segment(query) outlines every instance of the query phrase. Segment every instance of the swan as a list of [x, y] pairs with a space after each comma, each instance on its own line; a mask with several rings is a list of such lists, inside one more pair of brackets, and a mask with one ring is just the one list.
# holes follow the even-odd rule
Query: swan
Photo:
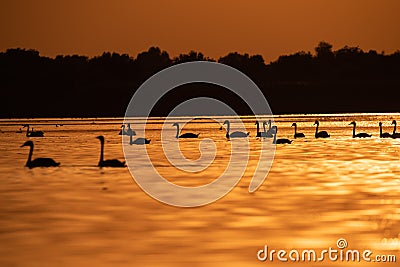
[[179, 132], [180, 132], [179, 128], [179, 124], [175, 122], [172, 126], [176, 126], [177, 127], [176, 138], [198, 138], [198, 137], [200, 133], [196, 134], [192, 133], [186, 133], [179, 136]]
[[293, 123], [292, 126], [293, 128], [294, 126], [294, 136], [295, 140], [297, 138], [303, 138], [306, 136], [302, 133], [297, 133], [297, 123]]
[[392, 123], [392, 125], [394, 125], [393, 133], [391, 137], [394, 138], [400, 138], [400, 133], [396, 133], [396, 130], [397, 124], [396, 120], [393, 120]]
[[120, 130], [119, 135], [129, 135], [127, 136], [131, 135], [135, 136], [136, 134], [136, 132], [135, 131], [131, 129], [130, 124], [129, 122], [128, 124], [128, 128], [125, 132], [125, 126], [126, 128], [125, 124], [122, 124], [121, 127], [122, 129]]
[[104, 160], [103, 153], [104, 155], [104, 137], [102, 136], [97, 136], [96, 138], [100, 140], [101, 144], [100, 160], [99, 161], [98, 166], [101, 167], [125, 167], [125, 162], [122, 162], [116, 159], [108, 160]]
[[319, 125], [319, 121], [317, 119], [314, 123], [314, 125], [316, 125], [315, 139], [316, 138], [328, 138], [331, 136], [325, 131], [318, 132]]
[[266, 122], [265, 120], [263, 123], [263, 127], [265, 135], [264, 137], [268, 138], [272, 138], [273, 136], [272, 130], [271, 128], [272, 122], [270, 119], [268, 122], [269, 126], [269, 130], [267, 131], [266, 132], [266, 127], [265, 127], [267, 123]]
[[273, 129], [275, 134], [274, 135], [273, 144], [291, 144], [292, 142], [291, 140], [287, 139], [278, 139], [276, 138], [278, 130], [277, 126], [273, 126], [272, 129]]
[[259, 127], [259, 121], [256, 121], [255, 125], [257, 126], [257, 133], [256, 137], [266, 137], [267, 135], [267, 133], [265, 129], [265, 125], [263, 125], [264, 129], [264, 131], [262, 132], [260, 132]]
[[353, 138], [364, 138], [371, 137], [372, 135], [365, 133], [361, 133], [355, 134], [356, 130], [356, 122], [354, 121], [352, 122], [348, 125], [353, 125]]
[[30, 168], [41, 167], [55, 167], [60, 165], [60, 162], [55, 162], [53, 159], [49, 158], [37, 158], [33, 160], [32, 161], [32, 157], [34, 146], [34, 145], [32, 141], [26, 141], [21, 147], [29, 146], [30, 148], [28, 159], [25, 166]]
[[150, 142], [151, 140], [144, 138], [138, 138], [133, 141], [132, 138], [133, 135], [131, 133], [130, 137], [130, 141], [129, 144], [132, 145], [132, 144], [139, 145], [146, 144], [150, 144]]
[[230, 124], [229, 120], [225, 120], [223, 124], [224, 125], [226, 124], [227, 125], [227, 129], [226, 138], [241, 138], [248, 137], [249, 133], [250, 132], [244, 133], [246, 132], [241, 132], [237, 131], [230, 134]]
[[379, 122], [380, 132], [380, 138], [390, 138], [393, 136], [387, 132], [383, 133], [382, 130], [383, 132], [382, 127], [382, 122]]
[[136, 134], [136, 132], [135, 131], [131, 129], [130, 124], [131, 123], [126, 124], [128, 125], [128, 128], [126, 132], [128, 136], [129, 135], [130, 136], [131, 135], [135, 136]]
[[127, 132], [125, 130], [125, 125], [123, 124], [122, 123], [121, 128], [122, 128], [119, 133], [119, 135], [127, 135]]
[[44, 132], [42, 131], [34, 131], [32, 127], [32, 131], [29, 131], [30, 127], [29, 124], [27, 124], [22, 126], [25, 128], [26, 126], [27, 128], [26, 136], [29, 137], [44, 137]]

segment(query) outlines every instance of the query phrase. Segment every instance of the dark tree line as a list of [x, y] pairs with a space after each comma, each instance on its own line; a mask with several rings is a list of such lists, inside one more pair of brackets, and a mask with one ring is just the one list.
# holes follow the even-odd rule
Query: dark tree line
[[[279, 59], [266, 65], [262, 56], [232, 53], [215, 60], [194, 51], [171, 58], [168, 53], [152, 46], [148, 51], [139, 53], [135, 59], [126, 54], [106, 53], [92, 58], [76, 55], [58, 56], [54, 58], [42, 57], [36, 50], [12, 49], [0, 53], [0, 86], [1, 92], [0, 117], [80, 117], [123, 116], [126, 108], [136, 89], [150, 76], [167, 67], [180, 63], [201, 60], [216, 61], [233, 67], [245, 73], [260, 87], [270, 104], [274, 114], [293, 113], [378, 112], [400, 112], [400, 51], [387, 55], [371, 50], [366, 52], [358, 47], [344, 47], [335, 51], [329, 43], [321, 42], [315, 49], [315, 53], [305, 51], [279, 57]], [[240, 114], [250, 114], [249, 108], [242, 101], [226, 89], [206, 84], [192, 84], [177, 88], [165, 96], [152, 114], [159, 116], [167, 115], [173, 107], [184, 100], [199, 96], [215, 97], [234, 107]]]

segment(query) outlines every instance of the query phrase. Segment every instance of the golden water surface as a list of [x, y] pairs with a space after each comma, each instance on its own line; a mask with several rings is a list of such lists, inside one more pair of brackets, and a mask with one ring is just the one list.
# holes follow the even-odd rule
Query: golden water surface
[[[400, 123], [400, 115], [346, 114], [331, 116], [276, 116], [274, 120], [279, 129], [278, 138], [293, 138], [292, 122], [297, 122], [299, 131], [305, 134], [307, 138], [294, 140], [291, 145], [277, 145], [273, 164], [266, 180], [255, 193], [248, 193], [248, 187], [258, 160], [260, 142], [271, 142], [271, 139], [256, 139], [254, 119], [245, 119], [247, 130], [251, 132], [249, 137], [251, 153], [246, 172], [236, 187], [222, 199], [206, 206], [194, 208], [179, 208], [160, 203], [144, 193], [132, 178], [127, 168], [98, 168], [100, 144], [95, 137], [102, 134], [105, 138], [105, 159], [124, 159], [121, 136], [117, 134], [123, 119], [67, 119], [1, 120], [0, 126], [0, 266], [272, 266], [398, 266], [400, 252], [400, 139], [380, 139], [378, 122], [384, 122], [384, 132], [392, 132], [391, 121], [396, 118]], [[215, 160], [206, 171], [189, 174], [173, 167], [164, 156], [160, 139], [162, 119], [151, 118], [145, 136], [153, 141], [146, 148], [157, 170], [167, 179], [177, 184], [192, 186], [207, 184], [223, 172], [229, 160], [230, 146], [219, 124], [209, 119], [193, 121], [180, 131], [200, 133], [200, 137], [213, 139], [217, 150]], [[348, 249], [371, 250], [374, 255], [395, 255], [397, 263], [329, 261], [326, 257], [323, 262], [281, 262], [277, 260], [261, 262], [257, 259], [257, 251], [267, 245], [269, 249], [299, 250], [312, 249], [319, 251], [332, 247], [337, 249], [336, 241], [341, 238], [347, 239]], [[29, 139], [35, 142], [34, 157], [50, 157], [62, 163], [60, 167], [29, 169], [25, 167], [29, 148], [20, 146]], [[179, 140], [181, 154], [192, 160], [199, 158], [198, 140]], [[29, 138], [23, 133], [16, 133], [23, 123], [30, 123], [34, 128], [45, 132], [45, 138]], [[351, 138], [352, 128], [348, 123], [357, 120], [357, 131], [372, 133], [372, 139], [355, 139]], [[314, 119], [320, 120], [320, 130], [327, 130], [331, 135], [330, 139], [314, 139]], [[175, 136], [175, 128], [171, 126], [170, 135]], [[137, 132], [137, 137], [143, 137], [143, 132]]]

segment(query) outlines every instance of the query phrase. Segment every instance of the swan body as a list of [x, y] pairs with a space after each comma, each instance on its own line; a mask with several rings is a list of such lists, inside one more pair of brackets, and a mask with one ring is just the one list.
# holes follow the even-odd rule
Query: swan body
[[294, 126], [294, 136], [295, 140], [297, 138], [303, 138], [306, 136], [302, 133], [298, 133], [297, 130], [297, 123], [293, 123], [292, 126], [293, 128]]
[[392, 123], [392, 125], [394, 125], [393, 133], [391, 137], [395, 139], [396, 138], [400, 138], [400, 133], [396, 133], [396, 130], [397, 124], [396, 120], [393, 120]]
[[223, 124], [225, 125], [225, 124], [227, 125], [227, 129], [226, 138], [243, 138], [248, 137], [249, 133], [250, 132], [244, 133], [246, 132], [235, 131], [237, 132], [230, 133], [230, 122], [227, 120], [225, 120]]
[[133, 144], [137, 145], [150, 144], [150, 142], [151, 140], [144, 138], [138, 138], [133, 141], [132, 139], [132, 135], [130, 135], [130, 145], [134, 145]]
[[365, 133], [360, 133], [356, 134], [355, 131], [356, 133], [356, 122], [354, 121], [352, 122], [348, 125], [353, 125], [353, 138], [368, 138], [372, 136], [372, 135]]
[[379, 122], [380, 132], [380, 138], [390, 138], [393, 136], [387, 132], [383, 133], [382, 126], [382, 122]]
[[319, 132], [318, 130], [319, 126], [319, 122], [317, 119], [314, 124], [315, 125], [316, 125], [315, 139], [316, 138], [328, 138], [331, 136], [325, 131], [321, 131]]
[[29, 137], [44, 137], [44, 132], [42, 131], [34, 131], [32, 127], [32, 131], [29, 131], [30, 127], [27, 123], [26, 125], [22, 126], [27, 128], [26, 136]]
[[180, 127], [179, 129], [179, 124], [175, 122], [172, 126], [176, 126], [177, 127], [176, 138], [199, 138], [197, 137], [201, 134], [200, 133], [196, 134], [192, 133], [184, 133], [186, 134], [179, 135]]
[[26, 141], [21, 147], [29, 146], [30, 148], [28, 159], [25, 166], [30, 168], [41, 167], [55, 167], [60, 165], [60, 163], [59, 162], [55, 162], [53, 159], [49, 158], [37, 158], [33, 160], [32, 161], [32, 157], [34, 146], [34, 145], [32, 141]]
[[97, 136], [96, 138], [100, 140], [101, 145], [101, 149], [100, 158], [98, 165], [100, 167], [125, 167], [125, 162], [122, 162], [116, 159], [106, 160], [105, 161], [103, 156], [104, 152], [104, 137], [102, 136]]
[[277, 139], [277, 134], [278, 130], [277, 126], [273, 126], [272, 129], [274, 129], [275, 134], [274, 135], [273, 144], [290, 144], [293, 142], [290, 140], [285, 138], [279, 139]]

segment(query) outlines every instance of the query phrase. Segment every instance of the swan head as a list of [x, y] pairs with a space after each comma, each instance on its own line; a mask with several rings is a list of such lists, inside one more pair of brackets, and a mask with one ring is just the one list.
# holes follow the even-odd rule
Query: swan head
[[178, 127], [180, 125], [176, 122], [171, 125], [174, 126]]
[[382, 126], [382, 122], [379, 122], [379, 126]]
[[31, 148], [33, 146], [33, 142], [29, 140], [30, 141], [27, 141], [22, 145], [20, 147], [30, 146]]
[[277, 134], [278, 130], [278, 127], [276, 126], [274, 126], [270, 129], [272, 129], [272, 133], [275, 134]]
[[357, 124], [355, 123], [357, 122], [353, 121], [348, 125], [354, 125], [355, 126]]
[[263, 121], [263, 125], [266, 125], [268, 123], [265, 121]]
[[290, 126], [295, 127], [297, 126], [297, 123], [294, 123]]
[[102, 136], [97, 136], [96, 138], [100, 140], [100, 142], [102, 142], [103, 144], [104, 140], [104, 137]]
[[225, 120], [223, 124], [223, 125], [227, 124], [228, 126], [230, 124], [229, 120]]
[[256, 120], [255, 125], [259, 125], [259, 121]]
[[392, 123], [392, 125], [397, 125], [397, 124], [396, 120], [393, 120]]
[[314, 125], [318, 125], [319, 127], [319, 121], [317, 119], [314, 123]]

